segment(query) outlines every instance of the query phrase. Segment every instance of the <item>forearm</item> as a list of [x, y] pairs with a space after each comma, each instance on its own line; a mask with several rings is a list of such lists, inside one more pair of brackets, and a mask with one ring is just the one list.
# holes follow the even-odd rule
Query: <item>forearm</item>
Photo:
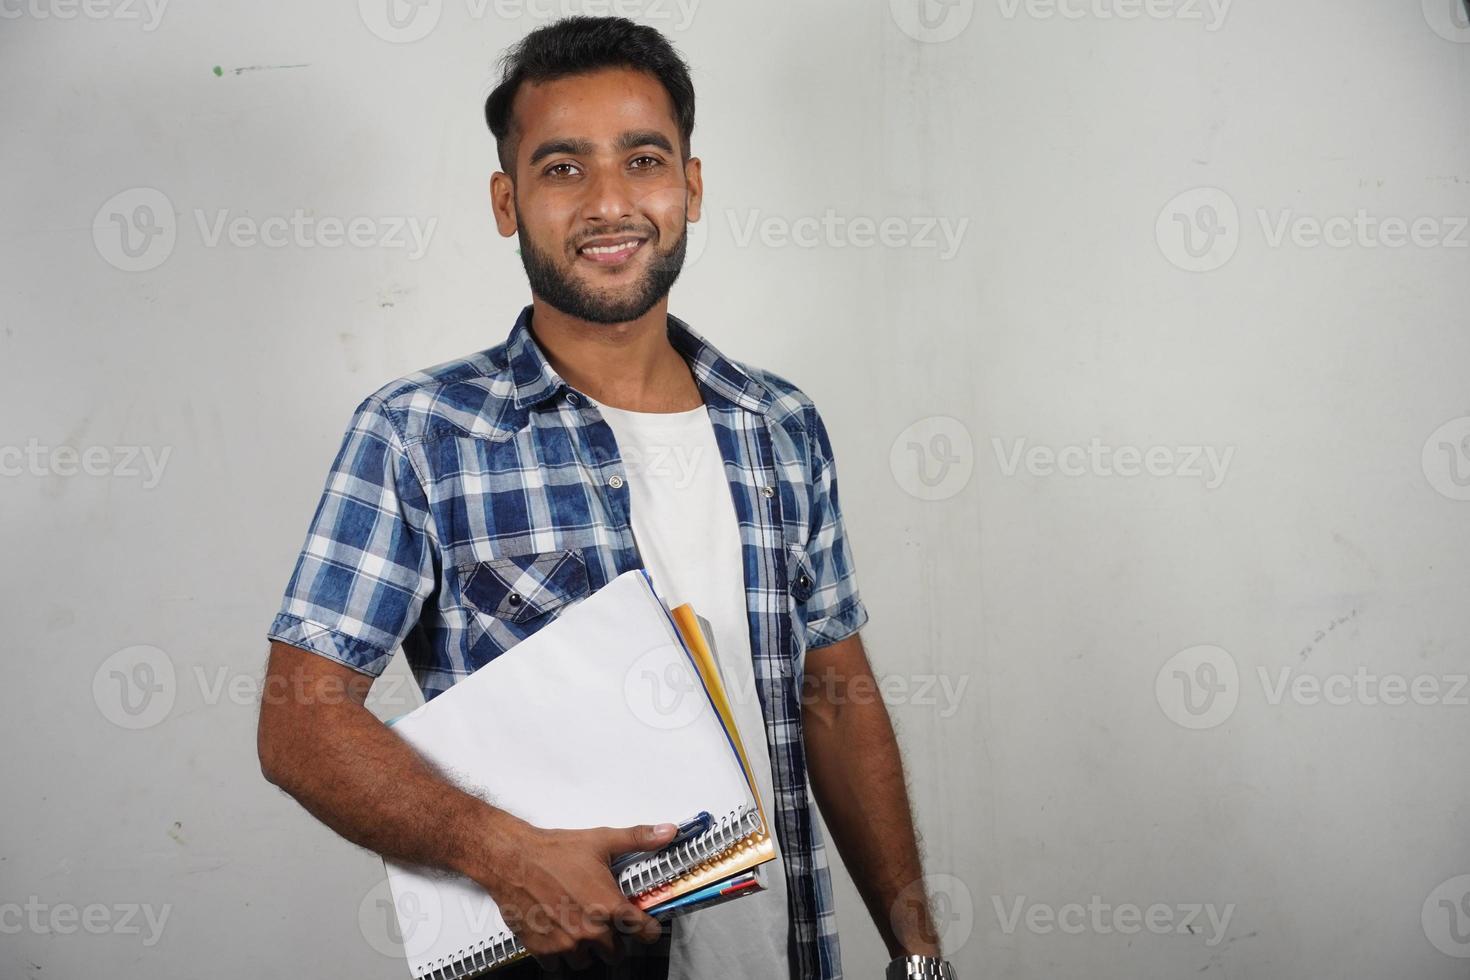
[[887, 709], [870, 674], [844, 680], [842, 691], [805, 711], [804, 738], [813, 792], [842, 859], [857, 886], [891, 956], [909, 954], [939, 955], [938, 941], [922, 880], [923, 873], [901, 758]]
[[296, 799], [308, 812], [346, 839], [389, 858], [468, 874], [487, 886], [515, 860], [510, 838], [523, 822], [453, 785], [362, 705], [344, 697], [333, 699], [318, 690], [310, 711], [292, 711], [292, 700], [303, 695], [297, 690], [263, 698], [259, 742], [262, 770], [267, 779]]

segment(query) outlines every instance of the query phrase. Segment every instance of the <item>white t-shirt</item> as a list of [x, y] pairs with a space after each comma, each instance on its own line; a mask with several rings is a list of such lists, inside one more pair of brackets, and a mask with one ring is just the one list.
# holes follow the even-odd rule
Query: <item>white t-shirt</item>
[[[616, 439], [630, 493], [630, 518], [635, 541], [656, 591], [670, 608], [687, 601], [710, 625], [722, 676], [768, 818], [774, 821], [771, 767], [761, 706], [756, 692], [738, 522], [723, 462], [706, 406], [675, 414], [635, 412], [597, 404]], [[673, 920], [669, 980], [738, 976], [768, 980], [789, 977], [787, 888], [778, 842], [778, 857], [761, 868], [766, 889], [707, 909], [686, 913]]]

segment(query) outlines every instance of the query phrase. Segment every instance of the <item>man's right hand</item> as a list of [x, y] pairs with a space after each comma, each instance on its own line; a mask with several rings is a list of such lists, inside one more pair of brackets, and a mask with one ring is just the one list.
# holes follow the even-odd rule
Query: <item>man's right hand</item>
[[648, 944], [659, 940], [662, 925], [623, 896], [609, 868], [613, 859], [628, 851], [655, 850], [670, 843], [678, 831], [674, 824], [575, 830], [538, 828], [519, 820], [511, 833], [500, 832], [500, 846], [493, 849], [493, 866], [469, 875], [488, 890], [509, 926], [544, 970], [582, 969], [590, 965], [594, 955], [606, 964], [620, 961], [625, 953], [622, 936], [626, 935]]

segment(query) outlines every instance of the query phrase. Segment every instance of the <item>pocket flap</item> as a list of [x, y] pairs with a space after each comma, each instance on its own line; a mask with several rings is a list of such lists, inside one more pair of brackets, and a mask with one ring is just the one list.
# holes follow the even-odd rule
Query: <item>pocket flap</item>
[[554, 552], [540, 552], [495, 559], [466, 566], [460, 571], [464, 577], [463, 592], [467, 601], [486, 614], [511, 622], [523, 622], [538, 617], [587, 595], [589, 586], [584, 557], [580, 550], [563, 550]]
[[809, 599], [814, 589], [814, 571], [804, 549], [798, 546], [788, 546], [788, 572], [787, 583], [789, 592], [799, 602], [804, 602]]

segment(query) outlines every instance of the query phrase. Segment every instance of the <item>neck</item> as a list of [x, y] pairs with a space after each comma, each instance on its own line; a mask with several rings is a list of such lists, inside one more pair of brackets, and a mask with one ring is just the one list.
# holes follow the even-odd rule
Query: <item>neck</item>
[[596, 323], [571, 317], [538, 299], [533, 299], [531, 331], [551, 365], [566, 382], [600, 403], [639, 412], [673, 412], [691, 409], [703, 403], [687, 363], [669, 341], [667, 334], [667, 296], [642, 316], [632, 321], [610, 324]]

